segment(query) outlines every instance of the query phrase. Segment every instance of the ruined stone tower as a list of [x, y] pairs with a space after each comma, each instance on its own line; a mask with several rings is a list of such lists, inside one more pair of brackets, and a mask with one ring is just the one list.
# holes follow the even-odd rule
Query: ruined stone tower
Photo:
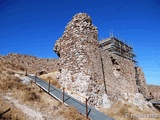
[[102, 104], [102, 97], [105, 92], [104, 91], [104, 84], [102, 70], [101, 56], [100, 53], [98, 46], [99, 46], [98, 39], [98, 34], [97, 29], [96, 27], [92, 25], [92, 22], [91, 17], [84, 13], [80, 13], [75, 15], [71, 21], [69, 22], [63, 35], [56, 43], [54, 49], [55, 52], [60, 56], [58, 64], [60, 73], [58, 76], [58, 78], [62, 86], [66, 88], [71, 90], [77, 94], [86, 97], [90, 97], [89, 101], [90, 105], [94, 105], [94, 106]]
[[116, 38], [112, 36], [104, 40], [98, 42], [98, 32], [96, 27], [92, 23], [91, 17], [84, 13], [80, 13], [75, 15], [71, 21], [67, 25], [63, 35], [57, 40], [55, 45], [54, 50], [59, 57], [58, 64], [59, 70], [58, 79], [60, 83], [66, 90], [66, 92], [76, 98], [83, 102], [86, 100], [83, 98], [89, 98], [89, 104], [95, 107], [100, 107], [107, 108], [110, 104], [115, 102], [119, 100], [127, 99], [128, 100], [130, 96], [133, 96], [129, 99], [135, 98], [134, 96], [137, 92], [143, 94], [145, 97], [147, 94], [147, 90], [144, 76], [142, 70], [138, 69], [135, 66], [134, 56], [132, 48], [128, 45], [124, 43]]
[[112, 97], [110, 97], [112, 101], [117, 101], [118, 99], [122, 99], [124, 93], [126, 94], [130, 93], [134, 94], [137, 92], [137, 88], [135, 80], [135, 62], [133, 58], [134, 55], [132, 51], [132, 48], [126, 44], [122, 42], [116, 38], [112, 36], [111, 37], [106, 39], [99, 42], [99, 44], [101, 48], [102, 57], [103, 61], [105, 81], [106, 84], [107, 94]]

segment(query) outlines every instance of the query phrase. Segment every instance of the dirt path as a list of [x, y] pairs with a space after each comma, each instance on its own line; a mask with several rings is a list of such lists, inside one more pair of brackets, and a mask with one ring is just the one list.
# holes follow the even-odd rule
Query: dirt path
[[45, 118], [44, 118], [42, 113], [38, 111], [33, 110], [33, 109], [28, 107], [28, 106], [22, 104], [16, 99], [15, 99], [12, 97], [8, 95], [3, 96], [1, 93], [0, 96], [6, 100], [10, 103], [14, 105], [15, 107], [21, 110], [22, 110], [22, 112], [26, 114], [28, 117], [27, 119], [30, 120], [45, 120]]

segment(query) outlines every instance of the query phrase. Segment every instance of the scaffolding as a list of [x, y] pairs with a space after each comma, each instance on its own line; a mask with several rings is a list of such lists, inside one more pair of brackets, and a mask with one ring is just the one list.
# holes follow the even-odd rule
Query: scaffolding
[[99, 44], [103, 51], [104, 50], [108, 50], [108, 51], [120, 56], [133, 61], [136, 63], [137, 62], [133, 59], [137, 56], [134, 54], [133, 53], [133, 48], [125, 43], [118, 39], [113, 36], [111, 36], [111, 37], [101, 41], [99, 41]]

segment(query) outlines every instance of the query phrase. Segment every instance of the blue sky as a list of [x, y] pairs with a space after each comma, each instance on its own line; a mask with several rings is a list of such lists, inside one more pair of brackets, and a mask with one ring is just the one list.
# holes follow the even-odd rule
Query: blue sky
[[84, 12], [88, 13], [91, 17], [94, 25], [98, 27], [99, 37], [100, 40], [109, 37], [109, 31], [113, 31], [115, 36], [121, 38], [127, 43], [133, 46], [134, 51], [137, 56], [138, 65], [142, 67], [144, 71], [147, 81], [147, 83], [160, 85], [160, 46], [159, 48], [160, 42], [160, 0], [0, 0], [0, 54], [5, 55], [11, 52], [15, 53], [28, 54], [44, 58], [57, 58], [57, 55], [53, 51], [53, 47], [56, 40], [62, 35], [66, 25], [71, 20], [73, 15], [80, 12]]

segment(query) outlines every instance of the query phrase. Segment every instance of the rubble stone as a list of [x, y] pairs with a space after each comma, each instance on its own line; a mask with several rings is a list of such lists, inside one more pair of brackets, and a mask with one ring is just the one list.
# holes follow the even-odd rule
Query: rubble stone
[[[134, 96], [138, 92], [138, 85], [141, 87], [141, 92], [145, 96], [147, 93], [146, 85], [144, 77], [142, 70], [138, 68], [136, 72], [134, 61], [121, 56], [115, 54], [101, 48], [100, 44], [98, 41], [98, 32], [96, 27], [92, 23], [91, 17], [84, 13], [80, 13], [75, 15], [71, 21], [67, 25], [63, 35], [57, 40], [55, 45], [54, 50], [60, 58], [59, 58], [58, 62], [58, 66], [59, 72], [57, 76], [60, 83], [65, 88], [70, 90], [68, 93], [77, 99], [81, 100], [84, 103], [85, 99], [79, 96], [81, 96], [89, 98], [89, 104], [92, 106], [97, 107], [110, 108], [111, 104], [119, 100], [124, 101], [128, 101], [134, 104], [141, 106], [141, 103], [138, 95], [138, 98]], [[138, 80], [141, 84], [138, 84], [137, 83], [136, 73], [139, 73]], [[75, 93], [69, 92], [71, 91]]]
[[137, 70], [135, 70], [137, 75], [136, 82], [138, 88], [138, 92], [142, 94], [143, 94], [144, 97], [148, 98], [149, 97], [149, 93], [147, 87], [145, 78], [144, 74], [142, 70], [142, 68], [138, 67], [134, 68]]
[[[137, 92], [137, 88], [135, 80], [135, 71], [134, 66], [135, 66], [134, 62], [123, 57], [119, 56], [107, 51], [101, 50], [102, 57], [103, 61], [103, 65], [105, 78], [105, 81], [107, 93], [110, 97], [111, 101], [117, 102], [118, 98], [122, 98], [125, 96], [122, 96], [122, 93], [126, 93], [124, 95], [130, 93], [136, 94], [135, 93]], [[113, 58], [117, 64], [113, 64], [112, 61]]]
[[67, 89], [70, 89], [80, 95], [89, 98], [89, 104], [93, 106], [101, 106], [103, 101], [103, 94], [105, 94], [103, 77], [102, 70], [100, 51], [98, 47], [99, 46], [98, 39], [98, 33], [97, 29], [92, 23], [91, 17], [84, 13], [80, 13], [75, 15], [71, 21], [67, 25], [63, 35], [62, 36], [56, 43], [54, 47], [54, 50], [60, 57], [58, 61], [59, 72], [58, 78], [61, 85]]

